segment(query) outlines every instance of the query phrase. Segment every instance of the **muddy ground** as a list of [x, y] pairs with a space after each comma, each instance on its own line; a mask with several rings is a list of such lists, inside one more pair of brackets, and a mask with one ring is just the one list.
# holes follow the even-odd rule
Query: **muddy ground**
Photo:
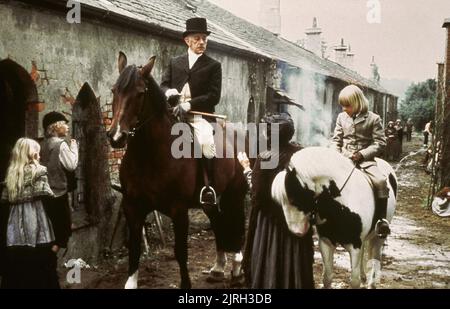
[[[420, 152], [405, 159], [399, 167], [397, 162], [392, 162], [394, 168], [398, 168], [397, 173], [399, 181], [399, 197], [397, 209], [391, 226], [392, 232], [384, 247], [381, 282], [378, 288], [391, 288], [395, 289], [408, 288], [450, 288], [450, 218], [441, 218], [432, 213], [431, 209], [425, 207], [429, 189], [430, 177], [426, 172], [422, 162], [424, 154]], [[173, 254], [173, 238], [170, 231], [166, 234], [167, 246], [162, 249], [160, 239], [150, 229], [151, 253], [142, 257], [140, 268], [139, 288], [167, 289], [177, 288], [179, 281], [178, 266]], [[193, 288], [228, 288], [228, 282], [214, 283], [205, 282], [206, 276], [203, 272], [211, 266], [215, 257], [214, 248], [214, 239], [211, 231], [202, 223], [192, 224], [189, 240], [189, 267]], [[126, 250], [115, 252], [101, 265], [93, 265], [87, 270], [83, 269], [81, 275], [81, 284], [68, 284], [65, 279], [67, 270], [60, 269], [61, 285], [66, 288], [123, 288], [127, 278], [127, 263]], [[335, 257], [335, 275], [333, 288], [349, 288], [350, 266], [348, 254], [339, 248]], [[421, 149], [421, 138], [416, 135], [411, 143], [403, 142], [403, 157]], [[321, 277], [322, 267], [316, 241], [315, 265], [314, 263], [316, 288], [322, 288]], [[231, 269], [227, 268], [227, 276]]]

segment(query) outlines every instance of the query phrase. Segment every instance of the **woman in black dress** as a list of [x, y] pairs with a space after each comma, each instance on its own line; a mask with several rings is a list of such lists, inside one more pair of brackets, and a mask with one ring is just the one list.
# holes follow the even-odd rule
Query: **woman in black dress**
[[[290, 232], [285, 221], [281, 206], [273, 202], [271, 195], [271, 189], [272, 181], [278, 173], [286, 168], [292, 155], [302, 147], [290, 141], [294, 133], [294, 125], [289, 113], [266, 115], [262, 120], [268, 124], [268, 131], [273, 123], [279, 124], [279, 150], [273, 149], [260, 153], [251, 172], [246, 154], [239, 154], [251, 187], [252, 206], [243, 263], [243, 268], [248, 286], [252, 288], [274, 289], [279, 288], [297, 288], [310, 289], [314, 288], [313, 271], [313, 250], [312, 229], [301, 239]], [[278, 159], [278, 166], [273, 169], [261, 169], [261, 162]], [[271, 134], [266, 134], [270, 138]]]

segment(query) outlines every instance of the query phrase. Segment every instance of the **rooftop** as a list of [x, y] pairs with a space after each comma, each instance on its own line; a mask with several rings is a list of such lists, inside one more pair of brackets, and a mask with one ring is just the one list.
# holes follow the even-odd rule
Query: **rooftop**
[[257, 56], [282, 61], [294, 66], [351, 83], [383, 93], [388, 93], [388, 91], [375, 82], [365, 78], [356, 72], [330, 60], [322, 58], [290, 41], [278, 36], [267, 30], [238, 17], [208, 1], [198, 0], [79, 0], [85, 6], [102, 10], [107, 14], [112, 13], [145, 23], [150, 27], [157, 28], [163, 37], [166, 30], [175, 33], [179, 33], [180, 38], [185, 29], [185, 20], [194, 17], [203, 16], [208, 18], [208, 28], [213, 32], [208, 39], [218, 45], [234, 48]]

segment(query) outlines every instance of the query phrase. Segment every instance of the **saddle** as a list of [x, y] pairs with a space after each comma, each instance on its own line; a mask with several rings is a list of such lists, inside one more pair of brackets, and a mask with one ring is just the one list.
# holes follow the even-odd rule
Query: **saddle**
[[375, 187], [373, 183], [373, 179], [371, 177], [366, 171], [366, 169], [375, 165], [377, 164], [374, 162], [369, 161], [365, 161], [356, 166], [362, 173], [365, 179], [366, 179], [370, 186], [374, 194], [374, 196], [376, 196]]
[[[370, 167], [375, 166], [377, 165], [376, 161], [365, 161], [356, 166], [362, 173], [364, 177], [367, 181], [372, 189], [372, 193], [373, 192], [375, 197], [379, 196], [378, 195], [378, 194], [375, 189], [376, 189], [374, 183], [375, 178], [372, 178], [372, 175], [368, 174], [366, 170]], [[381, 174], [383, 174], [387, 182], [388, 175], [387, 175], [381, 170], [379, 170]]]

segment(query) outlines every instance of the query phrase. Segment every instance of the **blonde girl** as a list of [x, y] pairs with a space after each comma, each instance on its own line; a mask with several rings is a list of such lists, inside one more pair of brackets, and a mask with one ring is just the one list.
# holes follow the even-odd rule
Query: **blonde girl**
[[24, 180], [25, 170], [29, 170], [29, 176], [31, 176], [31, 182], [35, 179], [37, 167], [38, 167], [40, 146], [36, 141], [26, 138], [20, 138], [16, 143], [16, 144], [12, 151], [11, 156], [10, 164], [7, 170], [5, 182], [7, 191], [8, 199], [10, 203], [15, 203], [24, 189]]
[[54, 196], [47, 179], [47, 169], [39, 163], [40, 145], [35, 141], [28, 138], [20, 138], [12, 150], [9, 166], [7, 170], [4, 187], [1, 195], [2, 207], [9, 207], [9, 212], [7, 222], [6, 231], [5, 244], [5, 265], [2, 278], [2, 288], [59, 288], [56, 272], [56, 256], [52, 249], [55, 238], [51, 222], [44, 208], [45, 200]]

